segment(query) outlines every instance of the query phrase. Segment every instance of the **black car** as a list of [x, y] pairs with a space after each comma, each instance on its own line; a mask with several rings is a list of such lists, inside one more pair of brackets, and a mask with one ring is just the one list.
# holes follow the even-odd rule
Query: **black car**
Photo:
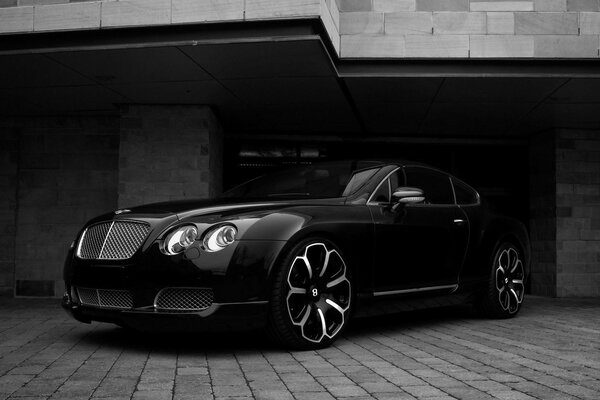
[[140, 330], [221, 330], [229, 328], [265, 328], [285, 346], [296, 348], [326, 347], [340, 335], [352, 316], [468, 301], [472, 301], [486, 316], [504, 318], [516, 315], [522, 304], [529, 267], [530, 248], [527, 231], [521, 222], [489, 212], [474, 189], [449, 174], [427, 166], [408, 162], [348, 161], [308, 165], [267, 175], [242, 184], [214, 200], [159, 203], [114, 211], [91, 220], [78, 235], [67, 257], [64, 274], [66, 284], [63, 305], [79, 322], [102, 321]]

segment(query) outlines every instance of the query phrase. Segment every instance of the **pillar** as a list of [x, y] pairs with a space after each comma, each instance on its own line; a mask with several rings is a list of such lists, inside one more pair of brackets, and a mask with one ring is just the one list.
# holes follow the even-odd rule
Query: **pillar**
[[600, 297], [600, 132], [562, 129], [543, 133], [533, 138], [531, 142], [530, 194], [531, 214], [532, 264], [531, 289], [534, 294], [563, 297]]
[[219, 194], [222, 189], [222, 173], [223, 135], [221, 127], [209, 106], [182, 105], [129, 105], [122, 110], [120, 133], [121, 133], [119, 157], [119, 186], [118, 201], [119, 207], [129, 207], [147, 203], [194, 198], [208, 198]]

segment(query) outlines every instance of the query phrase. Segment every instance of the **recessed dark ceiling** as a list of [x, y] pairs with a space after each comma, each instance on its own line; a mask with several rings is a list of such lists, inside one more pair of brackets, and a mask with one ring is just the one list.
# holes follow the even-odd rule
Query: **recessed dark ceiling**
[[92, 80], [102, 83], [112, 84], [148, 82], [188, 81], [211, 80], [210, 75], [176, 47], [157, 47], [153, 48], [142, 48], [107, 50], [62, 52], [50, 54], [48, 57]]
[[217, 44], [179, 47], [179, 48], [213, 76], [218, 79], [261, 78], [334, 76], [334, 71], [325, 48], [320, 40], [275, 40], [258, 42]]
[[599, 128], [600, 79], [559, 77], [469, 77], [449, 76], [379, 77], [372, 74], [366, 75], [339, 76], [325, 46], [318, 37], [290, 40], [267, 38], [262, 41], [165, 46], [141, 48], [84, 50], [0, 56], [0, 115], [118, 114], [118, 104], [208, 104], [216, 109], [226, 129], [231, 132], [264, 133], [290, 132], [320, 134], [421, 136], [500, 137], [529, 134], [551, 127]]
[[44, 55], [38, 54], [25, 54], [23, 55], [6, 55], [0, 57], [0, 88], [32, 88], [60, 86], [68, 86], [89, 85], [95, 83], [77, 72], [59, 63]]

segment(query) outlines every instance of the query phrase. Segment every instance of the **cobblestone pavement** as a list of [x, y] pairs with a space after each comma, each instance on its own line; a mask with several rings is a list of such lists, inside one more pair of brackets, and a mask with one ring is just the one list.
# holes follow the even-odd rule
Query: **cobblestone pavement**
[[276, 348], [262, 334], [163, 336], [137, 334], [106, 324], [81, 324], [70, 320], [54, 300], [0, 300], [0, 399], [100, 399], [105, 398], [116, 399], [305, 399], [314, 400], [351, 397], [358, 399], [489, 399], [543, 399], [600, 399], [600, 300], [564, 300], [529, 297], [519, 317], [511, 320], [485, 320], [476, 318], [470, 308], [462, 307], [422, 311], [357, 321], [333, 347], [319, 351], [289, 352]]

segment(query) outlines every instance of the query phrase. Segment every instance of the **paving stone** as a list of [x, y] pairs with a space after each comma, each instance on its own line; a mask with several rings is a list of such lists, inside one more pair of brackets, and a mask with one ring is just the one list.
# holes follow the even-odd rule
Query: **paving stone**
[[472, 312], [463, 308], [422, 311], [380, 320], [359, 320], [331, 348], [305, 352], [289, 352], [282, 349], [265, 348], [261, 343], [232, 344], [218, 335], [208, 338], [215, 346], [202, 351], [190, 342], [148, 341], [116, 334], [118, 328], [102, 324], [82, 325], [68, 319], [54, 302], [37, 300], [0, 300], [0, 340], [10, 343], [0, 355], [0, 399], [172, 399], [176, 400], [207, 399], [268, 399], [329, 400], [338, 398], [367, 399], [508, 399], [597, 399], [600, 391], [600, 303], [596, 300], [529, 297], [521, 315], [511, 320], [489, 320], [474, 318]]

